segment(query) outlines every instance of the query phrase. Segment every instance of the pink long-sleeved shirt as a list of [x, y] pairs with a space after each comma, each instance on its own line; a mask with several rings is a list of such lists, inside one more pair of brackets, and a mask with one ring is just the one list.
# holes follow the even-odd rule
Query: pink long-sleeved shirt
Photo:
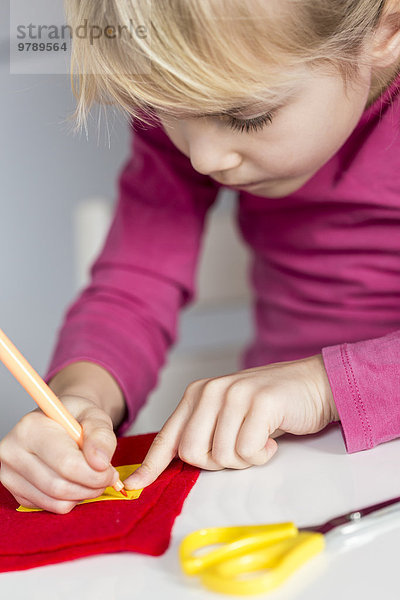
[[[365, 110], [354, 131], [342, 147], [302, 188], [285, 198], [269, 199], [241, 192], [238, 201], [238, 225], [253, 254], [252, 275], [255, 303], [256, 337], [243, 356], [242, 368], [305, 357], [322, 352], [348, 452], [363, 450], [400, 435], [400, 76], [372, 106]], [[175, 147], [160, 126], [145, 128], [135, 124], [131, 155], [120, 176], [118, 205], [103, 249], [92, 268], [91, 283], [69, 308], [46, 376], [47, 381], [59, 370], [74, 361], [87, 360], [103, 366], [115, 377], [123, 391], [128, 411], [117, 433], [124, 434], [155, 384], [167, 351], [176, 339], [178, 310], [195, 297], [194, 278], [206, 215], [220, 187], [210, 178], [194, 171], [188, 158]]]

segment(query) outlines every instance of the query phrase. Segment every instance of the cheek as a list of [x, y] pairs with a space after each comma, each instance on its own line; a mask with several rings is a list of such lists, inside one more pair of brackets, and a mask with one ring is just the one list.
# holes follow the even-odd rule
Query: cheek
[[258, 163], [263, 171], [271, 178], [276, 179], [296, 178], [316, 170], [322, 164], [332, 148], [330, 136], [325, 135], [321, 135], [314, 129], [310, 131], [306, 131], [302, 128], [297, 126], [296, 128], [282, 128], [281, 135], [277, 135], [275, 140], [270, 139], [260, 143], [257, 150], [255, 147], [255, 152], [249, 158], [251, 162]]
[[343, 95], [338, 95], [330, 98], [321, 103], [310, 102], [306, 108], [286, 115], [273, 126], [266, 133], [262, 145], [264, 150], [258, 155], [258, 161], [272, 177], [300, 177], [309, 173], [313, 173], [323, 166], [340, 148], [348, 138], [356, 126], [362, 114], [367, 98], [365, 91], [349, 100]]

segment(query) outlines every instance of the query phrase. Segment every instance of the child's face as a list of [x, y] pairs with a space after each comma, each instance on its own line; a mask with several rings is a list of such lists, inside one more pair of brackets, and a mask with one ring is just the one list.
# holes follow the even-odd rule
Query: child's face
[[[358, 82], [349, 84], [347, 94], [340, 74], [322, 75], [310, 71], [297, 87], [296, 94], [272, 116], [272, 123], [268, 123], [260, 130], [250, 132], [233, 130], [225, 117], [159, 118], [172, 142], [189, 158], [195, 170], [211, 177], [228, 187], [232, 185], [260, 196], [277, 198], [285, 196], [299, 189], [334, 155], [352, 133], [370, 97], [371, 85], [371, 68], [362, 68]], [[252, 111], [249, 98], [249, 106], [244, 116], [254, 118], [262, 113]], [[261, 180], [262, 183], [248, 187], [237, 185]], [[266, 106], [264, 113], [268, 112], [270, 107]]]

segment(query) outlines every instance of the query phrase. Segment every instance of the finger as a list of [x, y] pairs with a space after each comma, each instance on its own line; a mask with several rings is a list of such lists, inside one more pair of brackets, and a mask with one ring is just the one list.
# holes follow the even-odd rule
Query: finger
[[278, 429], [269, 435], [271, 436], [269, 437], [274, 438], [279, 437], [285, 434], [286, 432], [284, 430]]
[[[60, 425], [43, 415], [38, 414], [39, 420], [37, 429], [30, 423], [29, 437], [16, 444], [25, 447], [27, 452], [31, 454], [55, 472], [63, 479], [85, 486], [100, 488], [113, 477], [114, 468], [110, 466], [107, 471], [96, 471], [90, 467], [83, 453], [75, 442]], [[15, 460], [25, 461], [25, 451], [22, 456], [17, 452], [11, 457], [5, 458], [12, 467]], [[26, 467], [21, 462], [18, 468], [21, 473], [26, 473]], [[7, 451], [3, 448], [3, 454]]]
[[100, 410], [96, 407], [86, 409], [81, 422], [83, 430], [83, 453], [89, 465], [96, 470], [104, 470], [108, 468], [110, 464], [115, 451], [117, 442], [115, 434], [113, 430], [113, 424], [111, 418], [104, 411]]
[[225, 398], [224, 404], [218, 416], [212, 444], [212, 459], [223, 468], [243, 469], [248, 467], [252, 464], [240, 456], [236, 451], [236, 446], [238, 435], [245, 418], [244, 409], [248, 406], [244, 399], [236, 398], [231, 394]]
[[178, 450], [178, 454], [182, 460], [192, 465], [209, 470], [219, 470], [223, 467], [213, 458], [213, 441], [216, 429], [218, 417], [221, 405], [221, 398], [225, 390], [226, 384], [220, 380], [210, 380], [198, 390], [198, 397], [193, 411], [182, 434]]
[[109, 471], [107, 478], [103, 472], [101, 481], [94, 482], [90, 479], [85, 486], [63, 478], [57, 473], [35, 456], [29, 453], [25, 452], [23, 453], [17, 453], [13, 462], [7, 469], [12, 473], [14, 472], [30, 483], [45, 494], [57, 499], [68, 500], [73, 500], [96, 497], [102, 494], [106, 487], [113, 485], [118, 477], [118, 473], [113, 471]]
[[194, 390], [192, 389], [190, 397], [186, 401], [185, 396], [156, 436], [147, 454], [140, 467], [130, 476], [123, 481], [125, 488], [129, 490], [144, 488], [154, 482], [157, 478], [165, 469], [177, 454], [179, 442], [180, 438], [192, 411]]
[[[78, 501], [62, 500], [56, 499], [44, 493], [36, 488], [22, 477], [15, 473], [13, 473], [10, 482], [7, 474], [2, 480], [3, 484], [23, 506], [30, 508], [41, 508], [48, 511], [63, 514], [70, 512], [76, 505]], [[18, 499], [28, 500], [28, 505]]]
[[236, 451], [243, 459], [254, 465], [261, 465], [266, 463], [275, 453], [277, 449], [277, 444], [270, 436], [270, 432], [276, 430], [278, 418], [271, 403], [265, 397], [259, 401], [254, 401], [252, 408], [248, 413], [241, 427], [237, 438], [236, 447]]
[[38, 507], [37, 507], [31, 502], [26, 498], [22, 497], [23, 496], [14, 495], [15, 500], [22, 506], [26, 508], [40, 508]]

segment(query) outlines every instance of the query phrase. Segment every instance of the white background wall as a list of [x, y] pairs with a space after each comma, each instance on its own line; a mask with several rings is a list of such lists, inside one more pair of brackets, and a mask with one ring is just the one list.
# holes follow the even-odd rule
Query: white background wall
[[[68, 133], [67, 116], [73, 111], [74, 101], [68, 77], [60, 75], [10, 75], [8, 47], [8, 3], [0, 2], [0, 116], [1, 121], [0, 170], [1, 185], [0, 208], [0, 325], [40, 373], [45, 372], [64, 310], [77, 293], [97, 243], [101, 243], [104, 228], [117, 195], [117, 175], [128, 155], [129, 133], [126, 119], [116, 111], [109, 112], [110, 148], [104, 123], [99, 134], [93, 121], [88, 141], [85, 136], [75, 137]], [[245, 275], [247, 256], [235, 233], [232, 216], [235, 199], [225, 190], [209, 225], [199, 276], [199, 302], [182, 316], [180, 342], [171, 354], [168, 366], [162, 375], [159, 387], [131, 431], [156, 430], [171, 412], [187, 384], [198, 377], [219, 375], [236, 369], [239, 352], [251, 333]], [[0, 438], [4, 436], [24, 414], [35, 407], [33, 401], [0, 364]], [[94, 242], [88, 246], [81, 243], [87, 234]], [[82, 208], [89, 217], [85, 224], [80, 218]], [[98, 199], [93, 209], [92, 198]]]

